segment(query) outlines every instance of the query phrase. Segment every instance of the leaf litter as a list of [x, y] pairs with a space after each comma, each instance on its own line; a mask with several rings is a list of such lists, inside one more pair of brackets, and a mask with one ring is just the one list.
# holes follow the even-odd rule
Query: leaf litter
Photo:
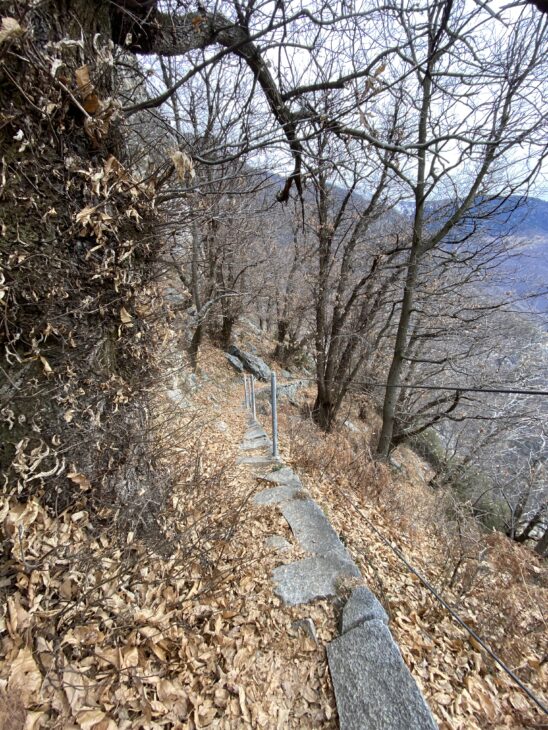
[[[497, 533], [479, 533], [473, 551], [469, 545], [458, 580], [450, 587], [448, 577], [461, 556], [453, 547], [438, 498], [427, 487], [428, 469], [410, 449], [398, 455], [406, 467], [404, 474], [394, 475], [387, 466], [373, 462], [367, 431], [358, 437], [342, 428], [322, 435], [310, 421], [304, 427], [302, 417], [287, 407], [280, 414], [281, 427], [285, 433], [285, 461], [297, 470], [311, 496], [320, 504], [355, 559], [369, 588], [377, 595], [390, 616], [390, 628], [408, 666], [426, 698], [442, 730], [467, 730], [471, 728], [546, 728], [546, 718], [509, 677], [453, 619], [375, 533], [355, 508], [407, 557], [411, 564], [440, 591], [446, 600], [546, 705], [548, 635], [545, 612], [548, 596], [548, 571], [537, 555]], [[309, 399], [314, 396], [311, 390], [303, 396]]]
[[[69, 476], [82, 490], [82, 502], [54, 518], [36, 500], [3, 502], [0, 509], [5, 559], [0, 577], [4, 609], [0, 618], [0, 726], [12, 729], [57, 728], [100, 730], [140, 728], [337, 728], [336, 709], [325, 656], [325, 646], [336, 634], [336, 609], [327, 600], [300, 607], [284, 607], [272, 591], [271, 572], [275, 566], [304, 556], [295, 545], [283, 555], [265, 547], [265, 538], [275, 533], [291, 540], [290, 530], [277, 509], [250, 506], [250, 495], [261, 487], [251, 470], [235, 462], [244, 430], [240, 381], [229, 375], [221, 353], [207, 347], [208, 376], [193, 395], [191, 410], [176, 417], [193, 425], [195, 437], [181, 445], [181, 454], [197, 454], [173, 493], [163, 527], [165, 550], [128, 532], [122, 540], [97, 519], [91, 522], [85, 505], [89, 488], [86, 476], [72, 471]], [[321, 436], [299, 418], [296, 430], [287, 411], [280, 418], [283, 460], [294, 467], [346, 542], [368, 584], [389, 611], [390, 626], [406, 662], [425, 695], [442, 729], [542, 727], [543, 719], [515, 685], [475, 647], [382, 542], [349, 509], [341, 494], [350, 494], [360, 510], [435, 583], [444, 570], [443, 549], [427, 521], [421, 492], [377, 467], [369, 494], [334, 460], [327, 464], [331, 448], [340, 456], [350, 448], [347, 435]], [[487, 639], [540, 696], [546, 684], [546, 631], [541, 609], [546, 593], [539, 567], [526, 556], [527, 591], [511, 575], [523, 550], [494, 535], [488, 537], [491, 569], [486, 579], [461, 598], [445, 590], [467, 622]], [[313, 618], [318, 636], [317, 644], [294, 624], [297, 618]], [[513, 631], [501, 629], [500, 611], [515, 602]], [[386, 488], [402, 490], [406, 499], [396, 505]], [[413, 500], [415, 520], [409, 520], [409, 500]], [[220, 417], [229, 428], [218, 428]], [[497, 620], [486, 619], [498, 611]]]
[[[219, 727], [295, 728], [334, 727], [336, 714], [323, 645], [334, 636], [335, 620], [332, 607], [324, 601], [311, 607], [285, 608], [272, 592], [270, 572], [282, 559], [264, 545], [267, 535], [289, 531], [275, 511], [250, 507], [249, 499], [258, 486], [254, 475], [235, 461], [244, 426], [239, 382], [227, 375], [225, 363], [212, 349], [210, 375], [194, 394], [191, 408], [180, 412], [180, 421], [191, 421], [195, 439], [188, 438], [180, 453], [196, 457], [178, 470], [182, 475], [162, 516], [162, 535], [141, 538], [111, 530], [110, 514], [90, 518], [87, 475], [72, 471], [68, 477], [83, 489], [80, 501], [55, 517], [34, 498], [26, 503], [5, 499], [0, 508], [4, 554], [0, 582], [4, 606], [0, 624], [0, 727], [29, 730], [44, 728], [94, 730]], [[316, 622], [318, 644], [292, 625], [296, 619], [309, 616]], [[229, 428], [222, 432], [215, 426], [221, 416]]]

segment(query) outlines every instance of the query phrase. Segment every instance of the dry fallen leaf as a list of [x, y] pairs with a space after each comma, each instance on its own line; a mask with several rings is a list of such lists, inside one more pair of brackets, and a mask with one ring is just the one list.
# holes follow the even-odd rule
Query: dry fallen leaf
[[40, 360], [43, 366], [45, 374], [51, 374], [53, 371], [48, 361], [42, 356], [40, 356]]
[[79, 485], [79, 486], [82, 491], [86, 491], [91, 488], [91, 484], [85, 475], [81, 473], [77, 472], [71, 472], [66, 475], [70, 480]]
[[126, 307], [122, 307], [120, 311], [120, 318], [122, 322], [122, 323], [127, 324], [131, 323], [133, 318], [125, 308]]
[[30, 649], [26, 647], [21, 649], [12, 664], [9, 670], [8, 687], [9, 691], [17, 692], [26, 707], [28, 703], [33, 704], [32, 695], [38, 691], [42, 684], [42, 676], [35, 661]]
[[89, 709], [79, 713], [76, 718], [81, 730], [117, 730], [116, 725], [105, 713], [98, 709]]

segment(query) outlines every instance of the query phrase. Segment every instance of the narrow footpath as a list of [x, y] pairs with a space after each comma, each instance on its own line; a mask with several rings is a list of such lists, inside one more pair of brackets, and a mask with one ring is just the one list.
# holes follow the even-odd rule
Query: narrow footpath
[[[252, 498], [255, 505], [279, 510], [290, 528], [292, 539], [308, 556], [291, 562], [283, 562], [272, 571], [273, 590], [286, 606], [301, 606], [320, 600], [330, 600], [339, 615], [340, 636], [326, 645], [329, 668], [335, 692], [341, 730], [414, 730], [433, 730], [437, 726], [388, 629], [388, 616], [372, 592], [363, 585], [359, 569], [322, 510], [304, 489], [297, 474], [272, 455], [272, 444], [261, 425], [247, 412], [247, 428], [241, 446], [242, 455], [238, 461], [250, 468], [264, 488]], [[266, 543], [283, 554], [291, 545], [281, 533], [267, 536]], [[311, 617], [296, 622], [317, 643], [316, 627]]]

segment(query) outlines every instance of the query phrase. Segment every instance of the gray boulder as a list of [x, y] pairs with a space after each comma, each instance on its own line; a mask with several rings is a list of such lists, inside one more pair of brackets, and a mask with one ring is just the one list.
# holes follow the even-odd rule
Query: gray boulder
[[351, 421], [349, 419], [345, 420], [344, 425], [348, 430], [354, 433], [360, 433], [360, 429]]
[[[293, 405], [296, 399], [297, 391], [308, 383], [302, 379], [291, 383], [283, 384], [277, 384], [276, 391], [278, 401], [283, 398], [287, 398]], [[270, 400], [271, 396], [271, 393], [270, 389], [266, 388], [256, 393], [256, 399], [259, 400], [266, 399]]]
[[230, 355], [238, 359], [243, 364], [244, 368], [258, 379], [265, 381], [269, 380], [271, 375], [271, 371], [267, 364], [259, 357], [248, 352], [242, 350], [233, 344], [228, 351]]
[[230, 365], [238, 372], [241, 373], [244, 371], [244, 366], [241, 360], [237, 357], [233, 355], [228, 353], [224, 353], [225, 356]]

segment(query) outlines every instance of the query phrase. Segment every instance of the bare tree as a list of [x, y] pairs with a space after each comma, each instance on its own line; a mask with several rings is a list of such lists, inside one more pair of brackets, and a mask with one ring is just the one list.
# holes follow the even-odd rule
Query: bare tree
[[[482, 18], [476, 9], [468, 9], [452, 3], [433, 3], [417, 18], [414, 7], [403, 6], [392, 13], [392, 21], [399, 24], [405, 54], [392, 66], [395, 79], [390, 91], [398, 103], [405, 98], [405, 112], [400, 112], [405, 138], [403, 145], [416, 150], [404, 168], [398, 171], [402, 184], [410, 190], [414, 206], [410, 248], [399, 318], [383, 407], [383, 423], [377, 454], [386, 458], [392, 446], [396, 407], [415, 314], [414, 306], [421, 262], [426, 255], [441, 245], [458, 239], [457, 227], [465, 220], [469, 222], [486, 217], [513, 193], [530, 185], [547, 153], [546, 141], [541, 130], [547, 114], [542, 113], [542, 80], [545, 75], [546, 58], [542, 51], [547, 35], [546, 19], [534, 20], [523, 15], [508, 26], [504, 45], [492, 34], [482, 30]], [[442, 195], [450, 197], [443, 216], [436, 221], [428, 221], [428, 203]], [[528, 155], [525, 160], [519, 151], [527, 144]], [[488, 80], [489, 94], [483, 93]], [[388, 146], [378, 139], [379, 147]]]
[[[316, 242], [316, 269], [313, 275], [313, 287], [315, 326], [314, 330], [317, 386], [317, 395], [313, 410], [314, 419], [323, 429], [330, 430], [345, 395], [369, 354], [368, 339], [390, 295], [390, 287], [398, 276], [399, 268], [393, 265], [402, 251], [396, 230], [390, 237], [385, 216], [396, 201], [389, 199], [390, 167], [395, 157], [392, 152], [384, 152], [379, 155], [366, 155], [361, 143], [343, 145], [334, 142], [328, 134], [319, 132], [309, 147], [315, 164], [307, 175], [307, 184], [312, 192], [312, 200], [306, 208], [306, 225]], [[381, 235], [377, 222], [385, 215], [384, 230]], [[326, 111], [334, 100], [325, 99]]]

